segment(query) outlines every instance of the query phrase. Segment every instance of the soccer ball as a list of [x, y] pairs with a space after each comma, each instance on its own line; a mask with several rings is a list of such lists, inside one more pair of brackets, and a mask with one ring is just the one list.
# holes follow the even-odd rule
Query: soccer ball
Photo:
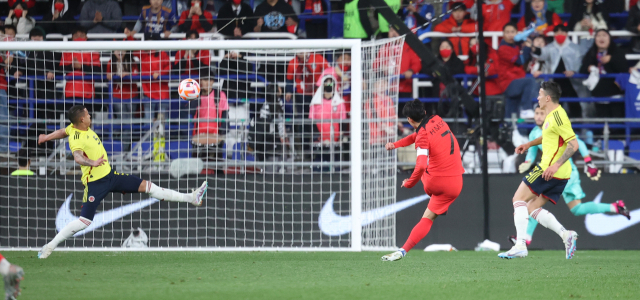
[[200, 88], [199, 83], [195, 80], [190, 78], [182, 81], [181, 82], [178, 88], [178, 90], [180, 97], [184, 100], [190, 101], [198, 98], [200, 94]]

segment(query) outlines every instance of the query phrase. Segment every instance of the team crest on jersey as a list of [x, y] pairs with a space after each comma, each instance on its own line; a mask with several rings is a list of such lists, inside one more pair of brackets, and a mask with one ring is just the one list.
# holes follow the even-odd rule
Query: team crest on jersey
[[551, 124], [547, 121], [544, 126], [544, 129], [548, 129], [549, 125]]
[[88, 199], [89, 202], [94, 202], [95, 201], [95, 197], [94, 196], [90, 196]]

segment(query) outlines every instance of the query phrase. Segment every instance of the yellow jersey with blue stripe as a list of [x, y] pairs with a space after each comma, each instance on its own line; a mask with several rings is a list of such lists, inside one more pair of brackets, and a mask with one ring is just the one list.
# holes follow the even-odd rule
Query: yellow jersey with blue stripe
[[83, 151], [85, 156], [92, 160], [96, 160], [102, 157], [107, 161], [101, 166], [96, 167], [86, 166], [81, 166], [82, 174], [82, 182], [85, 186], [88, 182], [92, 182], [103, 178], [111, 172], [111, 168], [106, 151], [101, 141], [93, 130], [89, 128], [85, 131], [77, 129], [72, 124], [66, 127], [65, 131], [69, 138], [69, 146], [72, 152], [79, 151], [77, 150]]
[[[548, 113], [542, 127], [542, 150], [543, 152], [540, 165], [543, 170], [544, 170], [556, 162], [562, 156], [566, 149], [568, 142], [576, 138], [575, 134], [571, 126], [571, 123], [565, 110], [560, 105], [557, 108]], [[560, 179], [569, 179], [572, 171], [570, 162], [567, 160], [552, 177]]]

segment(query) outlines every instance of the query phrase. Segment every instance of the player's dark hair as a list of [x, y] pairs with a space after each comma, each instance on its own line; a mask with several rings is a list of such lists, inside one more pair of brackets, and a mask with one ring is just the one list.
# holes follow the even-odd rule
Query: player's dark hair
[[508, 23], [503, 26], [503, 32], [507, 27], [511, 27], [510, 26], [517, 30], [517, 27], [515, 23], [511, 22]]
[[426, 112], [423, 104], [420, 100], [416, 99], [413, 100], [413, 101], [406, 103], [402, 111], [404, 116], [410, 118], [414, 121], [420, 123], [425, 116], [426, 116]]
[[77, 33], [84, 33], [86, 35], [88, 32], [86, 28], [82, 26], [77, 26], [77, 28], [76, 26], [72, 32], [72, 36], [73, 35]]
[[87, 108], [83, 105], [73, 105], [69, 110], [67, 114], [67, 117], [71, 123], [75, 125], [75, 124], [79, 123], [81, 117], [84, 115], [84, 110]]
[[18, 157], [17, 155], [18, 161], [19, 168], [20, 167], [27, 167], [29, 163], [28, 151], [25, 149], [20, 149], [18, 152]]
[[550, 96], [553, 102], [555, 103], [559, 103], [559, 99], [561, 95], [561, 89], [558, 83], [551, 81], [545, 81], [547, 82], [542, 82], [541, 87], [545, 93], [546, 95]]
[[534, 111], [539, 108], [540, 108], [539, 104], [537, 102], [534, 106]]

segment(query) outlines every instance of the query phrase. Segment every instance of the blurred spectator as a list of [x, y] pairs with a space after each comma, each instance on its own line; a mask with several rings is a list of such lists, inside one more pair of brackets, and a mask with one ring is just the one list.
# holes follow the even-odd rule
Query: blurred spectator
[[256, 7], [253, 17], [258, 19], [256, 25], [253, 29], [254, 32], [290, 32], [287, 27], [293, 27], [299, 25], [299, 20], [293, 8], [283, 0], [266, 0]]
[[[99, 52], [93, 52], [85, 51], [83, 52], [64, 52], [61, 57], [60, 64], [67, 76], [85, 76], [98, 75], [102, 74], [102, 70]], [[65, 98], [74, 99], [93, 99], [95, 95], [94, 90], [93, 80], [89, 79], [67, 79], [64, 92]], [[72, 34], [72, 41], [87, 41], [86, 33], [86, 29], [79, 27]], [[93, 112], [97, 111], [94, 106]]]
[[[628, 68], [624, 51], [618, 48], [612, 40], [608, 30], [601, 29], [596, 31], [594, 44], [584, 57], [581, 64], [580, 73], [588, 74], [594, 71], [601, 75], [604, 74], [609, 74], [628, 73]], [[615, 78], [600, 78], [598, 82], [591, 91], [592, 97], [609, 97], [624, 94], [619, 85], [615, 82]], [[616, 117], [623, 118], [625, 114], [624, 102], [615, 102], [611, 103], [596, 103], [596, 117]]]
[[36, 21], [31, 15], [26, 3], [24, 3], [21, 1], [16, 1], [5, 20], [5, 25], [14, 25], [16, 29], [16, 34], [28, 34], [35, 25]]
[[287, 85], [285, 99], [289, 107], [295, 93], [294, 105], [296, 110], [296, 116], [306, 118], [308, 111], [308, 105], [314, 94], [316, 81], [321, 77], [324, 70], [330, 66], [322, 54], [316, 53], [300, 52], [290, 61], [287, 68], [286, 77]]
[[[149, 0], [125, 0], [127, 1], [122, 1], [123, 7], [123, 15], [126, 16], [133, 16], [140, 15], [143, 7], [149, 3]], [[125, 22], [126, 26], [124, 27], [133, 28], [134, 24], [133, 22], [127, 21]]]
[[[324, 39], [328, 38], [327, 23], [327, 19], [310, 19], [306, 21], [306, 37], [309, 39]], [[325, 2], [322, 0], [303, 0], [305, 4], [304, 11], [305, 14], [311, 13], [312, 16], [321, 16], [326, 14], [327, 8]]]
[[233, 0], [225, 3], [220, 9], [217, 16], [217, 30], [222, 34], [226, 36], [240, 37], [248, 32], [252, 32], [253, 16], [253, 9], [247, 4], [242, 2], [242, 0]]
[[142, 80], [142, 86], [143, 92], [142, 97], [145, 114], [145, 118], [149, 120], [155, 118], [158, 113], [167, 114], [170, 107], [170, 90], [168, 84], [168, 80], [159, 78], [163, 75], [170, 75], [171, 67], [170, 55], [166, 51], [148, 50], [139, 51], [140, 67], [141, 76], [150, 76], [151, 79]]
[[[33, 84], [34, 96], [38, 99], [57, 99], [55, 84], [55, 75], [63, 75], [62, 70], [58, 65], [60, 58], [59, 53], [44, 50], [42, 51], [29, 51], [26, 58], [22, 60], [15, 60], [12, 68], [9, 73], [16, 78], [23, 76], [39, 76], [47, 79], [41, 79], [33, 80]], [[52, 119], [57, 117], [55, 114], [55, 105], [51, 104], [41, 104], [39, 103], [35, 105], [39, 108], [35, 110], [36, 118], [48, 118]], [[31, 41], [44, 41], [45, 34], [41, 28], [35, 27], [29, 34]]]
[[72, 10], [65, 0], [54, 0], [50, 10], [48, 10], [44, 20], [49, 22], [43, 22], [43, 28], [47, 34], [52, 33], [56, 33], [65, 35], [70, 34], [73, 29], [77, 27]]
[[8, 0], [7, 3], [10, 8], [14, 7], [15, 4], [21, 2], [24, 4], [23, 7], [24, 9], [29, 10], [33, 10], [36, 4], [36, 0]]
[[[553, 12], [557, 14], [561, 14], [564, 13], [565, 1], [566, 0], [546, 0], [547, 10]], [[572, 1], [576, 1], [574, 0], [569, 0]]]
[[602, 12], [602, 3], [597, 0], [574, 0], [572, 13], [569, 22], [568, 28], [573, 28], [573, 31], [586, 31], [593, 32], [599, 29], [608, 29], [609, 15]]
[[[465, 73], [465, 68], [464, 64], [458, 57], [453, 50], [453, 45], [450, 40], [445, 39], [440, 42], [439, 48], [439, 52], [437, 56], [438, 59], [443, 62], [446, 69], [450, 75], [463, 74]], [[435, 75], [433, 81], [433, 92], [435, 97], [441, 97], [441, 92], [445, 90], [445, 86]], [[433, 75], [431, 70], [424, 70], [424, 74]]]
[[150, 0], [150, 5], [142, 7], [142, 11], [132, 31], [125, 27], [125, 33], [127, 36], [131, 36], [143, 29], [144, 34], [151, 39], [159, 39], [161, 34], [164, 33], [166, 38], [168, 38], [173, 27], [177, 22], [176, 15], [170, 8], [162, 6], [162, 0]]
[[16, 34], [16, 30], [15, 26], [5, 24], [3, 30], [4, 28], [4, 31], [5, 37], [3, 41], [13, 41], [15, 38]]
[[[172, 69], [175, 74], [189, 75], [194, 76], [200, 76], [200, 74], [208, 74], [211, 62], [210, 55], [210, 50], [179, 50], [175, 55]], [[194, 30], [191, 30], [186, 33], [186, 40], [198, 40], [199, 36], [198, 32]]]
[[282, 89], [275, 84], [271, 84], [266, 89], [265, 102], [255, 116], [255, 123], [253, 137], [252, 141], [254, 142], [253, 148], [256, 152], [256, 156], [259, 161], [265, 161], [271, 156], [282, 155], [283, 151], [280, 149], [285, 149], [289, 143], [289, 138], [286, 130], [283, 98], [284, 94]]
[[546, 9], [546, 4], [545, 0], [532, 0], [530, 5], [525, 6], [525, 12], [523, 17], [519, 20], [517, 28], [520, 31], [524, 31], [531, 23], [535, 28], [535, 32], [546, 36], [547, 33], [553, 31], [554, 27], [563, 23], [559, 16], [555, 13]]
[[30, 170], [30, 165], [31, 161], [29, 157], [28, 156], [28, 151], [25, 149], [20, 149], [18, 152], [17, 163], [18, 161], [18, 169], [17, 169], [11, 173], [11, 176], [34, 176], [35, 174], [34, 172]]
[[368, 39], [373, 33], [372, 26], [367, 14], [369, 7], [364, 1], [354, 0], [346, 0], [345, 5], [343, 37], [345, 38]]
[[[483, 26], [485, 31], [501, 31], [506, 24], [510, 22], [511, 16], [511, 12], [513, 8], [520, 0], [484, 0], [483, 11], [482, 13], [484, 18], [483, 21], [484, 21]], [[477, 7], [478, 6], [474, 5], [471, 10], [471, 18], [475, 20], [477, 15]]]
[[[557, 25], [554, 30], [554, 41], [543, 48], [533, 48], [532, 52], [533, 56], [540, 62], [545, 62], [541, 70], [543, 74], [563, 74], [568, 78], [557, 78], [553, 80], [560, 85], [562, 93], [561, 97], [589, 97], [589, 93], [582, 84], [582, 79], [571, 78], [579, 72], [582, 60], [579, 46], [569, 40], [567, 29], [564, 25]], [[580, 103], [569, 103], [569, 110], [568, 112], [570, 117], [583, 117]]]
[[[540, 61], [536, 56], [532, 56], [532, 58], [527, 66], [526, 71], [531, 74], [532, 74], [534, 78], [538, 78], [543, 72], [542, 71], [545, 65], [545, 61]], [[540, 35], [534, 35], [532, 42], [532, 50], [544, 48], [547, 44], [544, 36]]]
[[[186, 0], [175, 0], [176, 7], [173, 6], [174, 0], [164, 0], [162, 4], [165, 7], [172, 9], [177, 16], [180, 16], [183, 12], [187, 11], [192, 7], [191, 2], [192, 1]], [[201, 8], [204, 10], [204, 7]]]
[[[420, 59], [410, 46], [405, 42], [402, 48], [400, 72], [405, 78], [400, 80], [399, 87], [399, 98], [405, 98], [412, 97], [413, 88], [412, 83], [412, 76], [420, 72], [422, 68], [422, 64]], [[392, 55], [396, 55], [392, 52], [398, 50], [394, 49], [390, 49], [390, 47], [386, 47], [386, 52], [383, 48], [379, 55], [379, 59], [383, 60]], [[389, 38], [394, 38], [399, 36], [398, 32], [394, 28], [390, 28], [389, 33]]]
[[[478, 75], [479, 71], [479, 65], [477, 60], [478, 56], [479, 48], [482, 45], [487, 52], [487, 61], [485, 64], [485, 73], [486, 79], [485, 83], [486, 95], [489, 96], [499, 95], [503, 93], [503, 90], [500, 85], [498, 80], [499, 66], [498, 64], [499, 60], [496, 51], [485, 43], [479, 44], [478, 43], [476, 38], [472, 38], [469, 42], [469, 56], [465, 68], [465, 73], [467, 74]], [[479, 87], [474, 90], [474, 95], [479, 95]]]
[[525, 77], [524, 65], [526, 65], [530, 59], [531, 55], [531, 45], [526, 44], [521, 49], [520, 45], [516, 44], [514, 39], [517, 32], [515, 24], [510, 23], [504, 26], [503, 33], [504, 37], [500, 44], [498, 51], [498, 67], [499, 71], [498, 76], [505, 98], [505, 117], [510, 118], [514, 112], [516, 117], [529, 118], [533, 118], [533, 100], [537, 98], [537, 91], [535, 79], [530, 77]]
[[246, 76], [251, 76], [255, 76], [255, 72], [252, 65], [249, 64], [242, 54], [235, 51], [229, 51], [220, 63], [217, 70], [218, 70], [220, 76], [231, 75], [245, 76], [244, 79], [236, 79], [235, 76], [229, 76], [225, 82], [225, 90], [229, 98], [235, 99], [240, 98], [256, 98], [254, 93], [249, 88], [249, 83], [254, 79], [248, 80]]
[[[124, 100], [128, 100], [139, 97], [139, 92], [138, 87], [135, 83], [128, 79], [122, 77], [138, 75], [140, 71], [140, 65], [134, 59], [130, 51], [114, 50], [107, 65], [107, 78], [111, 81], [113, 86], [112, 91], [113, 98]], [[113, 104], [114, 114], [117, 118], [132, 118], [132, 105], [129, 103], [124, 103], [122, 104]]]
[[340, 91], [343, 95], [343, 99], [345, 100], [345, 105], [348, 113], [350, 110], [350, 94], [345, 96], [344, 91], [346, 90], [350, 90], [351, 86], [351, 55], [350, 51], [344, 50], [337, 53], [332, 66], [337, 78], [339, 82]]
[[199, 33], [210, 32], [214, 25], [213, 17], [209, 11], [203, 10], [202, 4], [202, 0], [191, 0], [191, 9], [182, 12], [178, 25], [179, 32], [187, 32], [191, 30], [195, 30]]
[[640, 1], [634, 5], [629, 8], [629, 13], [625, 29], [636, 34], [632, 41], [632, 48], [633, 52], [640, 53], [640, 36], [638, 36], [640, 33]]
[[[9, 118], [8, 98], [7, 94], [8, 88], [6, 77], [5, 75], [8, 68], [9, 67], [5, 65], [4, 56], [0, 54], [0, 120], [8, 120]], [[9, 127], [0, 122], [0, 156], [5, 156], [8, 154], [9, 138]]]
[[[226, 130], [228, 126], [228, 122], [220, 122], [215, 119], [228, 119], [228, 114], [229, 106], [226, 94], [222, 91], [216, 92], [213, 88], [214, 81], [212, 76], [206, 75], [201, 78], [200, 83], [201, 90], [200, 105], [194, 118], [204, 120], [196, 122], [196, 128], [193, 137], [192, 142], [197, 145], [208, 145], [217, 144], [222, 140], [220, 136], [226, 134]], [[216, 101], [217, 94], [219, 101]]]
[[[388, 36], [390, 24], [389, 23], [381, 14], [377, 14], [378, 24], [379, 24], [379, 28], [378, 30], [382, 37], [386, 37]], [[402, 0], [384, 0], [385, 2], [392, 11], [396, 14], [398, 14], [400, 10]]]
[[[476, 32], [476, 22], [466, 18], [467, 13], [466, 11], [466, 7], [462, 2], [455, 5], [450, 17], [434, 27], [434, 31], [446, 33], [471, 33]], [[469, 37], [449, 37], [449, 40], [453, 46], [454, 54], [461, 55], [467, 55], [468, 51]]]
[[120, 31], [122, 19], [122, 12], [118, 3], [113, 0], [87, 0], [84, 4], [82, 8], [79, 21], [82, 26], [88, 29], [88, 33], [115, 33]]
[[[347, 114], [345, 105], [340, 93], [339, 93], [337, 80], [333, 74], [328, 72], [318, 81], [319, 86], [310, 104], [309, 119], [317, 120], [332, 119], [347, 119]], [[346, 131], [348, 123], [317, 123], [316, 127], [321, 136], [319, 142], [325, 144], [329, 144], [340, 141], [341, 131]]]
[[[425, 1], [420, 0], [415, 3], [411, 1], [402, 9], [398, 13], [405, 24], [412, 31], [419, 27], [421, 28], [416, 31], [416, 34], [418, 37], [423, 34], [432, 31], [433, 24], [431, 21], [434, 16], [435, 10], [433, 6]], [[430, 38], [426, 38], [421, 41], [426, 44], [432, 40]], [[424, 27], [420, 26], [426, 25]]]
[[363, 105], [363, 113], [365, 113], [368, 119], [373, 120], [369, 124], [370, 144], [373, 145], [383, 146], [394, 138], [398, 130], [402, 130], [402, 123], [397, 121], [398, 117], [396, 111], [394, 100], [388, 95], [385, 82], [382, 79], [374, 84], [374, 88], [372, 105]]

